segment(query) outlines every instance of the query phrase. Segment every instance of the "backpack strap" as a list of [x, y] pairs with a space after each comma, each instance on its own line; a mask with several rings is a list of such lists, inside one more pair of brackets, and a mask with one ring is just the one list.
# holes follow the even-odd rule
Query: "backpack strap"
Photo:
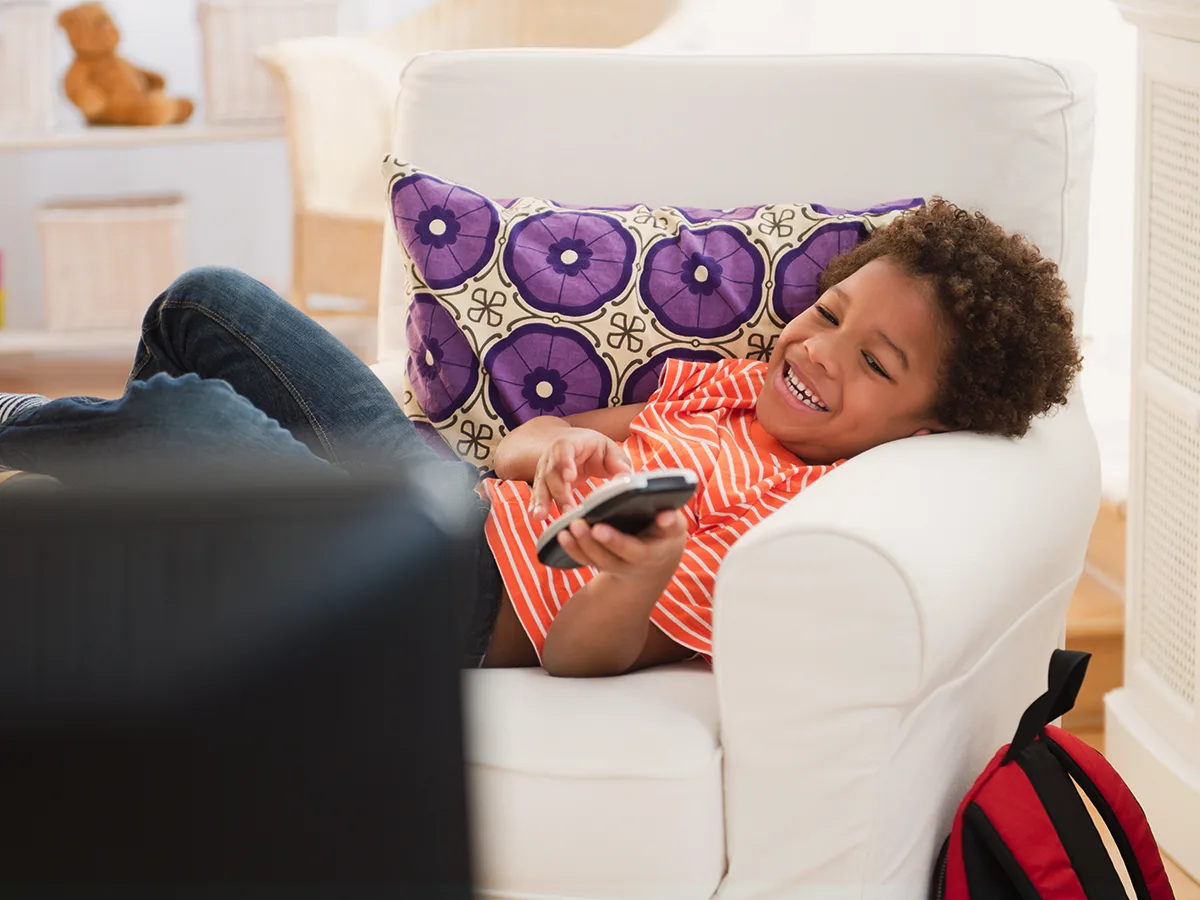
[[1011, 858], [1010, 865], [1017, 868], [1008, 877], [1018, 884], [1021, 873], [1032, 886], [1035, 894], [1057, 900], [1068, 898], [1098, 900], [1086, 892], [1064, 840], [1044, 805], [1043, 800], [1020, 765], [1002, 765], [973, 803], [985, 820], [980, 822], [978, 816], [969, 823], [984, 836], [994, 855], [1008, 854]]
[[1164, 868], [1157, 844], [1141, 807], [1124, 781], [1100, 753], [1076, 737], [1054, 726], [1046, 726], [1044, 738], [1046, 746], [1086, 795], [1103, 819], [1120, 851], [1138, 900], [1173, 900], [1174, 895]]
[[1084, 678], [1091, 654], [1084, 652], [1055, 649], [1049, 663], [1048, 690], [1034, 701], [1023, 714], [1004, 760], [1005, 763], [1012, 762], [1040, 735], [1049, 723], [1059, 718], [1073, 707]]
[[[937, 877], [934, 883], [931, 900], [970, 900], [970, 890], [964, 865], [963, 844], [963, 819], [974, 800], [1000, 768], [1006, 748], [1001, 748], [992, 758], [960, 803], [953, 820], [951, 832], [946, 841], [944, 849], [946, 853], [944, 883], [944, 894], [939, 894], [938, 887], [941, 878]], [[940, 874], [935, 869], [935, 877]]]

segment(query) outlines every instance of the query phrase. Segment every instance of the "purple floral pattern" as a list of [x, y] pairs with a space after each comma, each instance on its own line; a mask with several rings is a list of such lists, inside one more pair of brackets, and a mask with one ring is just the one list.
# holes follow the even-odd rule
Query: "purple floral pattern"
[[513, 226], [504, 250], [503, 264], [519, 293], [530, 306], [544, 312], [575, 316], [590, 314], [625, 292], [630, 282], [637, 247], [632, 236], [615, 218], [592, 213], [551, 211], [530, 216]]
[[421, 279], [433, 290], [441, 290], [461, 285], [482, 271], [494, 254], [499, 227], [499, 214], [495, 206], [482, 195], [418, 172], [396, 181], [391, 190], [392, 211], [397, 232]]
[[714, 350], [685, 348], [672, 348], [653, 357], [630, 374], [626, 380], [622, 393], [622, 401], [624, 405], [646, 402], [658, 387], [662, 369], [669, 359], [675, 359], [702, 362], [719, 362], [727, 357]]
[[915, 208], [925, 203], [923, 198], [908, 198], [875, 205], [867, 208], [857, 209], [849, 209], [818, 204], [810, 204], [813, 210], [823, 215], [850, 215], [854, 216], [871, 215], [880, 215], [890, 212]]
[[414, 297], [409, 310], [406, 326], [409, 351], [407, 372], [414, 396], [427, 416], [435, 422], [445, 421], [474, 391], [479, 381], [479, 361], [468, 339], [452, 316], [431, 293], [418, 293]]
[[717, 225], [704, 229], [682, 228], [678, 237], [661, 239], [652, 245], [646, 256], [639, 287], [643, 300], [659, 321], [676, 334], [710, 338], [727, 334], [751, 319], [758, 309], [762, 298], [765, 264], [761, 255], [740, 230], [732, 226]]
[[389, 195], [413, 299], [406, 324], [410, 349], [402, 405], [424, 438], [440, 452], [489, 470], [505, 432], [538, 415], [562, 415], [648, 399], [668, 358], [705, 362], [733, 359], [769, 360], [782, 325], [817, 299], [819, 276], [833, 257], [920, 200], [902, 200], [861, 209], [788, 203], [723, 209], [632, 204], [582, 207], [528, 196], [493, 200], [393, 159]]
[[487, 391], [490, 404], [510, 430], [536, 416], [545, 415], [563, 416], [607, 407], [611, 398], [612, 376], [608, 367], [585, 337], [575, 330], [538, 323], [520, 326], [510, 335], [496, 342], [485, 354], [484, 365], [490, 376]]
[[785, 323], [806, 310], [816, 301], [820, 294], [819, 280], [821, 275], [835, 257], [853, 248], [866, 234], [866, 227], [859, 221], [834, 221], [817, 227], [800, 245], [784, 254], [779, 260], [776, 268], [771, 305], [777, 317]]

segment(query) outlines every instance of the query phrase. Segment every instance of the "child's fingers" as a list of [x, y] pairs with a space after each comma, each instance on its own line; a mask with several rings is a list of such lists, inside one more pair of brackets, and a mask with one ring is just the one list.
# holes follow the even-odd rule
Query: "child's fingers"
[[591, 527], [584, 521], [575, 521], [570, 527], [571, 536], [591, 561], [592, 566], [602, 569], [613, 569], [621, 567], [625, 561], [604, 547], [593, 535]]
[[658, 521], [661, 527], [665, 528], [677, 533], [686, 531], [686, 518], [684, 514], [681, 510], [670, 510], [660, 514]]
[[636, 537], [626, 534], [607, 524], [598, 524], [592, 530], [592, 537], [605, 549], [628, 564], [639, 564], [646, 560], [647, 553], [646, 545]]
[[685, 536], [687, 532], [687, 520], [680, 510], [670, 510], [661, 513], [656, 517], [652, 537], [662, 539], [671, 539]]
[[550, 496], [559, 506], [563, 511], [570, 508], [575, 504], [569, 487], [559, 470], [554, 468], [548, 468], [545, 477], [546, 487]]
[[632, 465], [629, 456], [616, 442], [609, 440], [605, 446], [604, 456], [605, 470], [612, 475], [616, 475], [632, 471]]
[[544, 460], [538, 466], [533, 485], [530, 507], [530, 512], [534, 519], [540, 521], [548, 515], [549, 509], [549, 492], [545, 481]]
[[594, 566], [594, 564], [568, 531], [564, 529], [558, 535], [557, 539], [560, 545], [575, 562], [585, 566]]

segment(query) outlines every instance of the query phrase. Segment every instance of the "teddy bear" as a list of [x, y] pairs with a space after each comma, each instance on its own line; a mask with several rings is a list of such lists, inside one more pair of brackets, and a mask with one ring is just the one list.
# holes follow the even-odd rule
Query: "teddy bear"
[[92, 125], [147, 126], [184, 123], [191, 116], [194, 107], [190, 100], [167, 96], [163, 91], [165, 84], [162, 75], [136, 67], [118, 55], [117, 50], [121, 35], [102, 3], [86, 2], [60, 12], [58, 23], [66, 33], [76, 57], [66, 75], [64, 85], [67, 98], [81, 110], [87, 122]]

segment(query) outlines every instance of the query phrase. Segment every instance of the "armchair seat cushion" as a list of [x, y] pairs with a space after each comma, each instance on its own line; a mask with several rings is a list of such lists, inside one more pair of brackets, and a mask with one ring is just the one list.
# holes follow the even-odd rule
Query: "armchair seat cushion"
[[480, 888], [509, 896], [660, 898], [711, 898], [724, 871], [724, 822], [722, 796], [722, 764], [715, 685], [711, 670], [702, 662], [690, 662], [609, 679], [555, 679], [539, 669], [491, 670], [465, 672], [467, 751]]

